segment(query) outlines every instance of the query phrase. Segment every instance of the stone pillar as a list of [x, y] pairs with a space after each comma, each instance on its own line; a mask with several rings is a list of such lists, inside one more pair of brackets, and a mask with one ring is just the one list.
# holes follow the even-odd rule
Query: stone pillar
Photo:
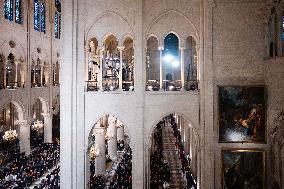
[[7, 84], [6, 80], [8, 79], [6, 79], [7, 69], [6, 68], [7, 64], [5, 62], [4, 67], [4, 88], [7, 88]]
[[44, 68], [43, 70], [43, 65], [41, 65], [41, 69], [40, 74], [41, 72], [40, 81], [41, 86], [43, 86], [43, 74]]
[[17, 85], [18, 79], [18, 62], [15, 62], [15, 71], [16, 69], [15, 78], [15, 87], [19, 86]]
[[158, 47], [158, 48], [160, 55], [160, 91], [163, 90], [163, 53], [164, 47]]
[[120, 62], [119, 77], [119, 90], [122, 91], [123, 90], [122, 87], [122, 81], [123, 83], [122, 79], [122, 75], [123, 61], [123, 55], [122, 57], [123, 53], [124, 47], [118, 47], [118, 48], [120, 55]]
[[184, 47], [180, 47], [180, 58], [181, 72], [181, 90], [184, 90], [185, 88], [184, 86], [185, 82], [184, 71], [185, 73], [184, 68], [184, 52], [185, 48]]
[[30, 144], [30, 126], [26, 120], [18, 122], [15, 124], [18, 125], [20, 129], [19, 128], [18, 139], [19, 137], [20, 151], [21, 153], [25, 153], [25, 155], [30, 155], [31, 151]]
[[95, 160], [95, 173], [96, 175], [100, 174], [104, 174], [106, 170], [106, 157], [105, 150], [106, 152], [105, 145], [105, 129], [103, 128], [94, 128], [95, 142], [95, 143], [98, 147], [99, 151], [99, 155]]
[[36, 74], [36, 66], [34, 66], [33, 70], [34, 68], [33, 80], [33, 84], [36, 85], [36, 76], [35, 78]]
[[117, 123], [117, 141], [124, 141], [124, 128], [122, 124], [121, 123]]
[[44, 143], [52, 143], [52, 113], [46, 113], [42, 114], [44, 118]]
[[100, 72], [99, 72], [100, 74], [98, 75], [99, 89], [101, 91], [103, 91], [103, 82], [102, 84], [103, 80], [102, 81], [103, 73], [103, 63], [104, 51], [104, 47], [101, 47], [100, 50]]
[[116, 122], [116, 118], [112, 116], [111, 115], [108, 119], [108, 124], [109, 124], [108, 128], [108, 132], [112, 133], [112, 137], [108, 140], [108, 154], [113, 161], [117, 155], [117, 133]]

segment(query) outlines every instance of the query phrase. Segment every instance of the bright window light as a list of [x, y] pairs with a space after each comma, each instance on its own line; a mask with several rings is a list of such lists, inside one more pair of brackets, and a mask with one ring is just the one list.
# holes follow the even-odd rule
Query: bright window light
[[167, 63], [172, 65], [174, 67], [178, 67], [179, 65], [179, 61], [177, 60], [176, 59], [173, 55], [169, 54], [167, 54], [163, 56], [163, 61]]
[[163, 58], [164, 61], [168, 63], [172, 62], [173, 60], [174, 62], [174, 57], [170, 54], [166, 54]]

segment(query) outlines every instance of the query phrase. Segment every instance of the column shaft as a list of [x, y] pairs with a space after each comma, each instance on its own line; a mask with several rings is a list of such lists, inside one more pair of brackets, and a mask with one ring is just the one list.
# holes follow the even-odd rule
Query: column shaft
[[181, 90], [184, 90], [185, 88], [185, 82], [184, 71], [185, 73], [184, 68], [184, 52], [185, 48], [184, 47], [180, 47], [180, 58], [181, 72]]
[[111, 159], [115, 159], [115, 158], [117, 155], [117, 135], [116, 120], [112, 117], [108, 117], [109, 121], [108, 132], [112, 133], [113, 137], [111, 137], [108, 141], [108, 155], [109, 155]]
[[50, 114], [44, 114], [44, 143], [52, 143], [52, 115]]
[[160, 55], [160, 90], [164, 89], [163, 88], [163, 64], [162, 66], [163, 62], [163, 53], [164, 47], [160, 47], [158, 48]]
[[119, 77], [119, 90], [123, 91], [121, 90], [123, 90], [122, 87], [122, 81], [123, 83], [122, 79], [122, 75], [123, 61], [123, 51], [124, 47], [118, 47], [118, 48], [120, 55], [120, 62]]
[[[105, 140], [104, 133], [102, 136], [100, 133], [95, 135], [95, 144], [98, 145], [99, 151], [100, 149], [99, 155], [100, 156], [96, 157], [95, 162], [95, 173], [96, 175], [100, 174], [104, 174], [106, 169], [106, 162], [105, 145]], [[102, 130], [104, 129], [99, 129]]]
[[99, 73], [101, 74], [98, 75], [99, 89], [101, 91], [103, 91], [103, 78], [102, 80], [103, 74], [103, 60], [104, 52], [104, 48], [101, 48], [100, 53], [100, 72]]
[[6, 80], [7, 75], [6, 77], [7, 72], [6, 67], [7, 66], [5, 62], [4, 67], [4, 88], [8, 87], [7, 86], [7, 81], [6, 83], [7, 78]]
[[18, 134], [20, 147], [20, 151], [21, 153], [25, 153], [25, 155], [29, 155], [31, 151], [30, 144], [30, 126], [27, 122], [27, 121], [19, 123], [18, 124], [20, 128], [20, 130]]

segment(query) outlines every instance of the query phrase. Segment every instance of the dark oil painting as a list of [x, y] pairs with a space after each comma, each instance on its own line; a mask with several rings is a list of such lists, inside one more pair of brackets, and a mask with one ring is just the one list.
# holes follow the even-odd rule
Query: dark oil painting
[[264, 189], [265, 183], [265, 174], [264, 151], [240, 151], [242, 150], [233, 151], [226, 150], [222, 152], [223, 158], [222, 162], [223, 164], [222, 174], [223, 172], [223, 179], [222, 181], [223, 189]]
[[234, 87], [219, 87], [219, 142], [246, 142], [265, 143], [266, 121], [266, 113], [265, 90], [265, 86], [250, 86]]

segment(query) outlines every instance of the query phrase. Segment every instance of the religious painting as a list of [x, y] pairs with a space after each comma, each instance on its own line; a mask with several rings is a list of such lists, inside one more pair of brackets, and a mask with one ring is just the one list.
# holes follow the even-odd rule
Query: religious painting
[[264, 86], [245, 86], [241, 87], [230, 86], [226, 87], [219, 87], [219, 142], [242, 142], [265, 143], [266, 121], [266, 100], [265, 102], [266, 91]]
[[266, 188], [265, 185], [265, 151], [249, 150], [223, 150], [222, 153], [222, 189], [239, 189], [243, 188], [256, 189], [262, 189]]

